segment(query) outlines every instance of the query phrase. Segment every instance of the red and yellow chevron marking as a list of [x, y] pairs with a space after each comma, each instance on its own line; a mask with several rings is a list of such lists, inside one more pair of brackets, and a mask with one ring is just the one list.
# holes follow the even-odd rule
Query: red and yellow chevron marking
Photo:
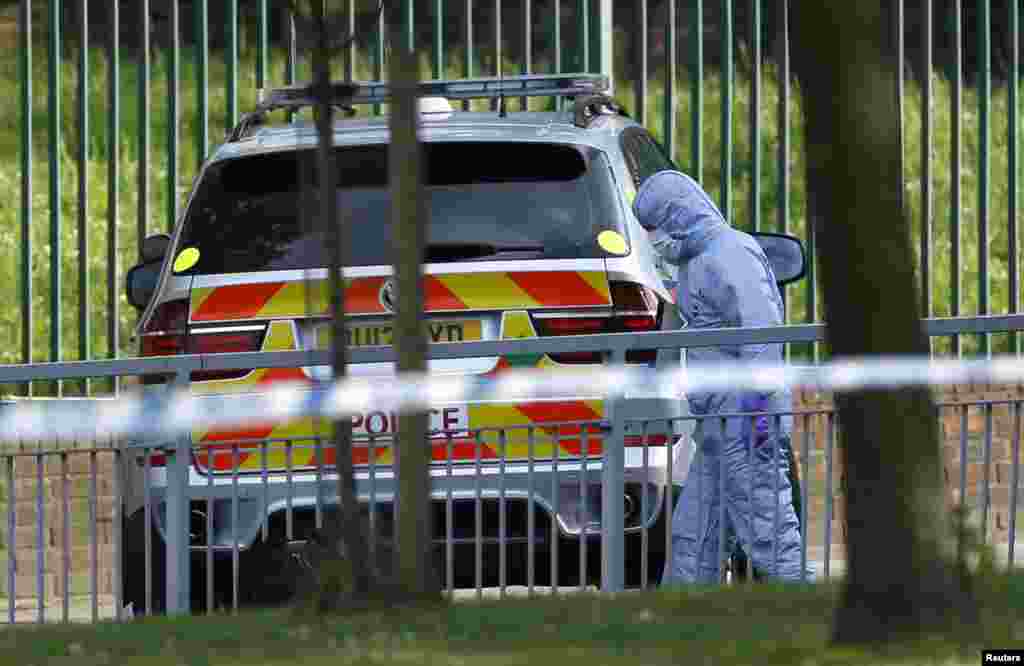
[[[611, 299], [607, 277], [603, 271], [525, 271], [511, 272], [448, 274], [429, 275], [424, 278], [425, 308], [426, 312], [453, 312], [484, 309], [492, 310], [595, 306], [611, 305]], [[197, 288], [192, 291], [190, 321], [195, 322], [282, 318], [326, 314], [328, 310], [328, 284], [326, 280], [310, 281], [308, 298], [305, 281], [253, 283]], [[379, 297], [385, 277], [346, 278], [345, 304], [347, 313], [355, 315], [388, 314]]]
[[[286, 424], [253, 423], [242, 429], [228, 430], [192, 430], [193, 442], [212, 444], [210, 448], [214, 450], [215, 468], [229, 470], [233, 467], [231, 442], [261, 440], [272, 436], [275, 431], [300, 433], [310, 431], [298, 422]], [[241, 378], [194, 382], [190, 384], [191, 392], [196, 395], [250, 392], [274, 382], [311, 382], [310, 378], [299, 368], [262, 368], [253, 370]], [[284, 351], [297, 349], [297, 341], [294, 325], [291, 321], [272, 321], [269, 326], [260, 351]], [[240, 468], [261, 466], [257, 444], [243, 444], [238, 447], [238, 452]], [[198, 456], [201, 465], [206, 467], [208, 455], [202, 454]], [[252, 450], [254, 446], [257, 450], [254, 455]]]
[[[315, 468], [317, 459], [314, 437], [319, 437], [321, 442], [321, 460], [332, 447], [330, 443], [331, 423], [322, 419], [304, 418], [285, 423], [270, 423], [251, 426], [243, 431], [222, 431], [207, 433], [203, 439], [194, 441], [200, 442], [202, 449], [196, 454], [197, 462], [201, 467], [208, 468], [212, 460], [214, 470], [228, 472], [234, 468], [234, 458], [237, 450], [239, 472], [261, 471], [265, 455], [267, 469], [274, 470]], [[268, 442], [264, 447], [260, 441], [269, 439], [282, 441]]]
[[[584, 426], [564, 423], [572, 421], [595, 422], [603, 417], [603, 400], [566, 400], [519, 403], [493, 403], [471, 404], [466, 407], [469, 430], [484, 429], [478, 437], [454, 436], [450, 441], [438, 436], [431, 441], [433, 462], [444, 461], [465, 462], [495, 460], [503, 457], [509, 461], [553, 459], [557, 448], [559, 459], [578, 458], [586, 440], [586, 456], [600, 456], [602, 452], [601, 432], [593, 425]], [[331, 424], [321, 419], [306, 418], [283, 423], [252, 424], [242, 430], [193, 432], [193, 440], [205, 446], [197, 456], [198, 465], [229, 473], [235, 466], [236, 455], [239, 472], [259, 472], [265, 463], [270, 470], [309, 470], [321, 465], [332, 468], [336, 459], [330, 443]], [[252, 390], [257, 386], [277, 381], [310, 381], [300, 369], [259, 369], [240, 379], [192, 383], [193, 393], [220, 393]], [[535, 337], [536, 333], [526, 310], [511, 310], [503, 313], [501, 331], [502, 339]], [[292, 321], [272, 321], [262, 348], [266, 351], [298, 348]], [[501, 358], [493, 374], [512, 367], [532, 367], [556, 369], [560, 366], [543, 355]], [[381, 437], [372, 446], [373, 463], [390, 466], [394, 457], [390, 441]], [[353, 462], [357, 465], [369, 465], [372, 447], [364, 441], [353, 443]], [[260, 440], [280, 440], [261, 448]], [[321, 445], [318, 453], [314, 438], [320, 438]], [[532, 454], [529, 428], [533, 425]]]
[[[469, 429], [486, 428], [476, 437], [454, 435], [450, 441], [438, 435], [431, 440], [432, 459], [436, 464], [446, 461], [465, 462], [496, 460], [502, 457], [507, 461], [544, 460], [554, 458], [556, 446], [560, 460], [580, 457], [585, 432], [586, 456], [600, 456], [602, 452], [601, 434], [595, 425], [565, 424], [560, 422], [578, 420], [598, 421], [602, 412], [602, 401], [566, 401], [560, 402], [469, 405]], [[240, 431], [209, 433], [201, 440], [202, 448], [196, 457], [200, 466], [207, 467], [212, 459], [215, 471], [230, 472], [237, 454], [239, 472], [259, 472], [262, 468], [265, 454], [268, 470], [309, 470], [321, 465], [332, 468], [336, 459], [330, 440], [331, 425], [328, 421], [306, 418], [283, 424], [255, 425]], [[373, 442], [374, 464], [393, 465], [394, 457], [390, 439], [382, 438]], [[364, 440], [353, 443], [353, 461], [355, 465], [369, 465], [371, 446]], [[282, 440], [266, 444], [264, 453], [259, 440]], [[532, 452], [528, 427], [534, 425]], [[315, 438], [320, 438], [321, 443], [318, 455]], [[500, 432], [506, 433], [502, 442]]]
[[[578, 424], [566, 424], [567, 421], [599, 421], [603, 414], [603, 400], [574, 401], [570, 400], [521, 403], [491, 403], [468, 405], [470, 428], [487, 428], [481, 434], [481, 439], [497, 458], [502, 454], [501, 430], [505, 432], [504, 457], [510, 460], [524, 460], [530, 458], [530, 434], [527, 426], [533, 425], [533, 459], [545, 459], [554, 457], [556, 446], [560, 457], [579, 456], [582, 447], [583, 427]], [[587, 455], [600, 455], [601, 448], [598, 428], [587, 426]], [[471, 451], [468, 459], [474, 459]]]

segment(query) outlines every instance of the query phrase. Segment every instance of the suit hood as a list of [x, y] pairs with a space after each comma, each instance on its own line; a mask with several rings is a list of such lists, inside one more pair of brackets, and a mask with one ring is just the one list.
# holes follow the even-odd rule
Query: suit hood
[[661, 171], [648, 178], [640, 188], [634, 202], [634, 211], [643, 228], [654, 231], [652, 242], [668, 259], [678, 262], [685, 261], [701, 253], [712, 238], [728, 226], [722, 214], [699, 185], [692, 178], [678, 171]]

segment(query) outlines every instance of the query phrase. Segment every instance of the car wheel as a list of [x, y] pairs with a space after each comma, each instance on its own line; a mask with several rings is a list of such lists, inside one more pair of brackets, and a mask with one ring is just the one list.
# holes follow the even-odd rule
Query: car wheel
[[[126, 607], [131, 607], [134, 617], [146, 615], [146, 578], [148, 572], [151, 586], [150, 597], [152, 614], [162, 614], [166, 612], [166, 561], [165, 542], [154, 524], [149, 526], [151, 545], [149, 569], [147, 573], [145, 540], [146, 530], [145, 510], [140, 510], [123, 521], [122, 528], [121, 568], [122, 604]], [[204, 556], [201, 552], [191, 553], [190, 568], [190, 610], [194, 613], [206, 611], [205, 587], [206, 583], [206, 569]], [[217, 589], [215, 589], [215, 602], [219, 598]], [[218, 580], [224, 580], [226, 576], [220, 576]]]
[[[122, 528], [122, 547], [121, 570], [123, 606], [131, 607], [135, 616], [146, 615], [146, 578], [147, 574], [145, 545], [146, 525], [144, 510], [139, 510], [124, 521]], [[165, 610], [165, 596], [166, 562], [163, 546], [163, 540], [155, 526], [149, 525], [151, 548], [149, 563], [149, 573], [151, 589], [151, 609], [154, 614], [162, 614]]]
[[291, 548], [284, 542], [270, 543], [259, 541], [240, 559], [240, 603], [249, 606], [278, 606], [292, 602], [302, 593], [312, 587], [315, 573], [309, 547]]

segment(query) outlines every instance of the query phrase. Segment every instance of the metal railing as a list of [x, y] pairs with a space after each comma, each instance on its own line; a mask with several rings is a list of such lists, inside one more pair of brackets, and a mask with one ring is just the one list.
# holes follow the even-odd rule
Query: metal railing
[[[36, 596], [34, 620], [46, 620], [45, 601], [59, 592], [61, 620], [72, 616], [70, 567], [84, 557], [68, 536], [84, 521], [71, 510], [72, 498], [85, 498], [90, 597], [88, 616], [99, 614], [98, 552], [103, 513], [110, 518], [112, 613], [122, 618], [125, 596], [120, 587], [133, 571], [145, 581], [135, 609], [178, 612], [192, 608], [236, 607], [249, 601], [253, 578], [243, 565], [253, 546], [275, 529], [287, 547], [309, 546], [296, 536], [301, 525], [322, 526], [334, 496], [331, 464], [319, 435], [286, 436], [278, 440], [235, 434], [212, 444], [179, 437], [176, 441], [108, 442], [101, 433], [81, 448], [52, 449], [39, 442], [9, 443], [0, 460], [5, 476], [8, 621], [19, 620], [18, 596], [29, 582]], [[433, 496], [440, 572], [448, 590], [467, 585], [481, 596], [487, 586], [504, 593], [510, 584], [584, 587], [598, 582], [605, 591], [655, 583], [670, 546], [671, 490], [682, 471], [674, 467], [695, 416], [630, 416], [620, 395], [605, 402], [603, 419], [479, 425], [434, 433]], [[977, 497], [981, 530], [1007, 530], [1008, 562], [1014, 559], [1022, 397], [977, 398], [941, 407], [940, 418], [953, 411], [959, 438], [947, 472], [957, 483], [959, 501]], [[428, 349], [432, 359], [601, 350], [612, 363], [622, 363], [629, 348], [658, 349], [821, 340], [821, 326], [782, 326], [773, 328], [700, 330], [440, 344]], [[773, 422], [790, 415], [796, 424], [791, 447], [799, 461], [804, 531], [801, 562], [818, 562], [825, 577], [835, 570], [833, 531], [836, 462], [832, 451], [839, 428], [831, 405], [765, 413]], [[253, 367], [296, 367], [329, 364], [328, 351], [198, 355], [0, 367], [0, 383], [167, 374], [183, 388], [193, 371]], [[389, 458], [369, 454], [387, 450], [386, 441], [371, 438], [355, 448], [368, 452], [356, 478], [378, 562], [387, 560], [389, 502], [394, 498]], [[1024, 326], [1024, 316], [925, 321], [929, 335], [1016, 330]], [[352, 350], [352, 363], [393, 361], [391, 348]], [[109, 507], [98, 496], [97, 467], [112, 469]], [[120, 527], [135, 515], [144, 527], [127, 540]], [[259, 513], [248, 535], [239, 516]], [[287, 554], [289, 564], [310, 556], [307, 549]], [[208, 465], [220, 459], [216, 472], [202, 472], [204, 455]], [[88, 490], [74, 490], [73, 470]], [[35, 567], [37, 577], [26, 581], [25, 567]], [[574, 501], [575, 523], [565, 503]], [[821, 550], [808, 540], [822, 538]], [[301, 566], [292, 577], [302, 581]], [[139, 512], [125, 509], [133, 501]]]
[[[148, 2], [20, 1], [17, 45], [1, 52], [17, 61], [19, 124], [19, 160], [9, 160], [10, 177], [20, 181], [18, 227], [18, 280], [0, 293], [21, 307], [18, 324], [0, 331], [0, 346], [23, 363], [131, 355], [125, 333], [133, 316], [119, 307], [123, 276], [146, 233], [169, 228], [181, 212], [181, 197], [216, 138], [255, 102], [255, 89], [305, 79], [308, 41], [282, 2], [194, 1], [187, 17], [176, 0], [159, 9]], [[337, 4], [337, 35], [355, 26], [363, 35], [339, 56], [345, 76], [383, 80], [386, 28], [397, 21], [408, 40], [421, 49], [435, 77], [578, 71], [611, 73], [634, 116], [650, 128], [680, 165], [706, 187], [735, 226], [795, 233], [816, 254], [803, 181], [799, 99], [791, 84], [788, 2], [640, 0], [614, 4], [611, 0], [527, 1], [518, 4], [402, 0], [376, 25], [364, 24], [375, 7], [350, 0]], [[1019, 6], [1005, 2], [1006, 13], [991, 11], [990, 3], [946, 3], [939, 12], [930, 1], [905, 11], [903, 0], [891, 3], [895, 45], [907, 66], [899, 69], [909, 211], [917, 232], [923, 316], [1019, 312], [1019, 125], [1016, 113], [1008, 113], [1005, 136], [992, 132], [997, 127], [1003, 76], [1008, 110], [1019, 106]], [[804, 287], [788, 290], [789, 320], [813, 323], [819, 321], [817, 279], [813, 264]], [[49, 263], [31, 268], [40, 250], [49, 251]], [[963, 352], [964, 337], [952, 337], [953, 354]], [[1020, 335], [1013, 334], [1006, 348], [1020, 351]], [[920, 81], [920, 94], [903, 82], [914, 77]], [[76, 276], [63, 275], [62, 265], [77, 265]], [[982, 336], [981, 352], [991, 351], [990, 337]], [[992, 63], [993, 48], [1008, 55]], [[75, 317], [62, 316], [68, 306], [78, 309]], [[746, 98], [749, 115], [736, 112]], [[70, 63], [76, 76], [61, 76]], [[78, 243], [72, 260], [69, 243]]]

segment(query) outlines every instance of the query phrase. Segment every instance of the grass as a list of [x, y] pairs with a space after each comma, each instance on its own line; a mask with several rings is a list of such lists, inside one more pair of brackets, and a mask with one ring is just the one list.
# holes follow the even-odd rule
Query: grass
[[[107, 260], [107, 164], [110, 142], [107, 133], [107, 61], [101, 49], [90, 49], [87, 203], [89, 249], [84, 291], [80, 283], [77, 224], [79, 123], [77, 119], [76, 66], [79, 50], [68, 44], [61, 68], [61, 142], [52, 144], [48, 133], [46, 49], [36, 48], [32, 62], [33, 86], [32, 313], [33, 360], [51, 360], [51, 223], [48, 151], [53, 145], [61, 169], [60, 226], [62, 290], [59, 302], [60, 357], [64, 359], [108, 356], [107, 282], [114, 274]], [[959, 211], [962, 242], [962, 314], [977, 314], [981, 297], [979, 242], [979, 100], [973, 88], [965, 89], [962, 121], [964, 142], [961, 204], [951, 202], [950, 153], [952, 126], [949, 82], [937, 75], [933, 105], [931, 290], [934, 316], [952, 315], [951, 221], [954, 208]], [[200, 159], [194, 136], [200, 123], [192, 49], [182, 49], [180, 74], [178, 179], [168, 183], [167, 63], [164, 53], [153, 54], [151, 70], [149, 197], [145, 228], [149, 234], [169, 227], [171, 199], [183, 204]], [[0, 364], [21, 361], [21, 215], [17, 197], [20, 186], [20, 115], [12, 102], [0, 122], [0, 187], [9, 197], [0, 214]], [[135, 259], [138, 233], [138, 83], [136, 61], [123, 52], [120, 65], [121, 122], [117, 146], [122, 168], [116, 190], [119, 208], [117, 265], [120, 353], [134, 354], [130, 333], [136, 315], [125, 300], [120, 282]], [[1011, 308], [1009, 238], [1008, 107], [1006, 89], [996, 89], [992, 102], [990, 210], [990, 313], [1006, 312]], [[749, 75], [737, 71], [733, 107], [731, 223], [748, 230], [753, 225]], [[777, 230], [779, 168], [778, 81], [774, 67], [767, 66], [762, 83], [760, 193], [757, 207], [762, 229]], [[908, 84], [904, 111], [907, 207], [911, 215], [915, 253], [919, 251], [918, 233], [922, 225], [921, 92], [914, 84]], [[721, 201], [722, 89], [718, 72], [708, 71], [704, 79], [702, 138], [703, 152], [702, 183], [716, 201]], [[791, 174], [789, 231], [806, 239], [807, 198], [805, 185], [801, 98], [794, 85], [790, 111], [791, 149], [788, 159]], [[210, 53], [208, 125], [212, 148], [230, 123], [226, 116], [226, 68], [222, 54]], [[681, 68], [674, 108], [676, 133], [675, 158], [682, 169], [692, 172], [691, 149], [692, 122], [687, 68]], [[255, 103], [255, 52], [243, 37], [238, 85], [240, 111]], [[19, 99], [17, 49], [0, 49], [0, 95], [11, 101]], [[650, 81], [647, 124], [660, 139], [664, 122], [664, 76], [656, 69]], [[807, 283], [788, 288], [790, 321], [806, 321], [811, 316]], [[616, 72], [617, 95], [632, 108], [634, 86], [624, 70]], [[284, 53], [275, 50], [270, 58], [270, 81], [284, 81]], [[79, 308], [83, 294], [88, 294], [88, 345], [79, 333]], [[360, 57], [356, 67], [358, 79], [372, 77], [368, 57]], [[461, 53], [448, 55], [451, 77], [461, 74]], [[996, 352], [1010, 349], [1009, 335], [995, 337]], [[977, 340], [966, 340], [967, 353], [978, 350]], [[486, 60], [477, 66], [478, 72], [494, 71]], [[504, 71], [517, 71], [518, 63], [508, 61]], [[536, 71], [547, 71], [548, 63], [537, 61]], [[429, 64], [424, 56], [423, 76], [429, 76]], [[300, 80], [308, 73], [305, 63], [299, 69]], [[823, 313], [818, 293], [817, 314]]]
[[393, 608], [315, 619], [287, 610], [248, 612], [236, 616], [153, 618], [122, 625], [19, 627], [0, 632], [0, 663], [38, 666], [44, 664], [126, 664], [206, 666], [216, 664], [376, 664], [380, 663], [535, 664], [787, 664], [977, 663], [982, 648], [1019, 646], [1024, 639], [1024, 577], [999, 579], [986, 606], [983, 635], [936, 636], [924, 641], [880, 645], [871, 650], [829, 647], [829, 625], [837, 591], [834, 586], [789, 587], [766, 585], [663, 591], [607, 597], [573, 597], [458, 603], [433, 609]]

